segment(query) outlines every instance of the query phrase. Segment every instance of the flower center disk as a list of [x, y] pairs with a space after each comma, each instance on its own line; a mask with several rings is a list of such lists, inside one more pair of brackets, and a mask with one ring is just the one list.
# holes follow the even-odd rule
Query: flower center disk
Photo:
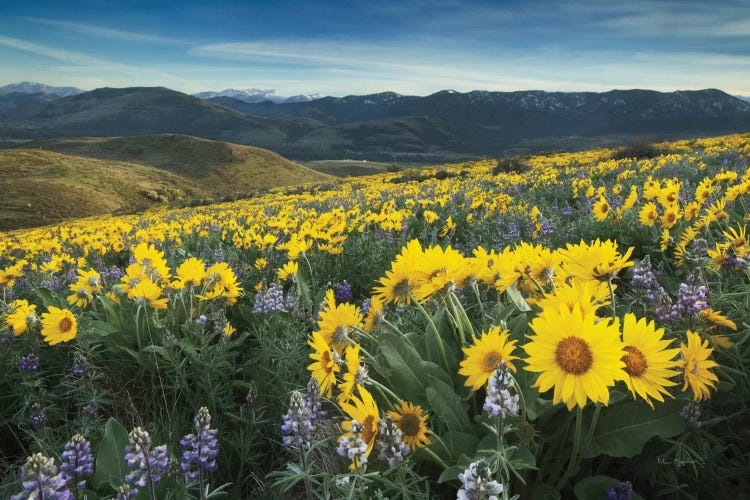
[[589, 345], [586, 341], [578, 337], [571, 336], [564, 339], [559, 342], [555, 351], [555, 358], [558, 365], [565, 372], [575, 375], [581, 375], [587, 372], [591, 367], [593, 363], [593, 355]]

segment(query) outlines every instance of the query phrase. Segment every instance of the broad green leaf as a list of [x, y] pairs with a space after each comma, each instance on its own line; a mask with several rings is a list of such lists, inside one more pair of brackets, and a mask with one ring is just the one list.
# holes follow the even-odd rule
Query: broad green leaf
[[453, 457], [462, 455], [473, 456], [477, 450], [478, 440], [476, 434], [458, 431], [449, 431], [441, 436], [445, 444], [449, 449]]
[[679, 414], [685, 403], [678, 400], [668, 400], [663, 403], [656, 402], [654, 410], [642, 401], [630, 401], [603, 408], [591, 443], [583, 451], [583, 456], [589, 458], [604, 454], [614, 457], [632, 457], [640, 453], [645, 443], [650, 439], [657, 436], [663, 438], [672, 437], [683, 431], [685, 425], [684, 420]]
[[105, 431], [96, 454], [96, 468], [95, 473], [92, 479], [92, 483], [99, 491], [104, 485], [109, 485], [113, 490], [119, 487], [127, 470], [124, 460], [124, 450], [128, 440], [128, 432], [119, 421], [112, 417], [110, 417], [105, 426]]
[[387, 342], [383, 342], [380, 347], [382, 353], [391, 369], [389, 380], [395, 391], [403, 398], [419, 404], [424, 403], [424, 382], [427, 378], [422, 366], [422, 361], [412, 346], [403, 340], [395, 345], [389, 341], [397, 337], [391, 335]]
[[[578, 482], [574, 488], [574, 492], [578, 500], [599, 500], [607, 498], [607, 489], [621, 484], [619, 480], [608, 476], [599, 475], [586, 478]], [[644, 500], [641, 496], [633, 491], [632, 500]]]
[[455, 392], [452, 386], [434, 377], [429, 377], [426, 392], [426, 396], [429, 403], [429, 407], [433, 412], [436, 421], [440, 422], [449, 430], [460, 431], [470, 429], [470, 422], [467, 413], [467, 408], [466, 404]]
[[506, 293], [518, 310], [524, 312], [532, 310], [523, 297], [515, 284], [506, 289]]

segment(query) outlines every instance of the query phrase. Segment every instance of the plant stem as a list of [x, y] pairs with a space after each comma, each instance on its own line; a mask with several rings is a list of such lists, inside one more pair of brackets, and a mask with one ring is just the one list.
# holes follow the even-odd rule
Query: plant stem
[[311, 486], [308, 474], [306, 456], [302, 445], [300, 445], [300, 456], [302, 468], [304, 472], [304, 479], [306, 494], [308, 500], [312, 500], [313, 498]]
[[429, 314], [419, 302], [415, 299], [411, 293], [409, 293], [410, 299], [414, 301], [418, 308], [427, 319], [431, 327], [431, 329], [434, 334], [436, 340], [444, 363], [444, 366], [447, 370], [450, 365], [449, 365], [446, 352], [443, 343], [442, 339], [432, 318]]
[[449, 467], [437, 454], [428, 447], [425, 446], [420, 448], [421, 449], [437, 462], [439, 465], [445, 469], [448, 469]]
[[614, 289], [612, 283], [612, 278], [611, 278], [607, 281], [610, 294], [611, 301], [611, 305], [613, 318], [616, 317], [616, 309], [615, 298]]
[[601, 403], [597, 403], [591, 423], [591, 426], [587, 434], [586, 440], [584, 442], [585, 446], [590, 446], [593, 439], [593, 437], [597, 424], [602, 407]]
[[575, 466], [577, 465], [579, 448], [580, 447], [582, 423], [582, 408], [577, 407], [575, 432], [572, 452], [568, 467], [557, 485], [557, 489], [560, 490], [574, 473]]

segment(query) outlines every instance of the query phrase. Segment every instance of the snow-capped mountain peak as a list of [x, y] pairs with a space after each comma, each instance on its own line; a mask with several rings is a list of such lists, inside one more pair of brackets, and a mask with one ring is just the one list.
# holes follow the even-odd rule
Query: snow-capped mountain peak
[[279, 96], [274, 89], [259, 89], [255, 88], [245, 89], [230, 89], [219, 91], [210, 91], [195, 93], [194, 96], [203, 99], [209, 99], [219, 97], [227, 97], [249, 103], [257, 103], [267, 101], [271, 101], [276, 103], [291, 102], [307, 102], [321, 97], [318, 94], [298, 95], [290, 97]]
[[46, 85], [41, 83], [24, 81], [0, 87], [0, 95], [4, 95], [13, 93], [32, 94], [39, 93], [53, 95], [60, 97], [66, 97], [84, 93], [84, 90], [74, 87], [58, 87]]

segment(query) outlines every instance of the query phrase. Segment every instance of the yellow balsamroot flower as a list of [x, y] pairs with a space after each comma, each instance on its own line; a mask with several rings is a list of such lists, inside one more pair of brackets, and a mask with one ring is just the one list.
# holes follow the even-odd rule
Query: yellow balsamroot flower
[[317, 381], [319, 386], [320, 394], [327, 398], [331, 398], [333, 386], [336, 381], [336, 373], [340, 371], [339, 365], [335, 361], [333, 352], [323, 336], [318, 332], [313, 332], [307, 344], [315, 351], [308, 356], [314, 361], [307, 367], [311, 374]]
[[498, 327], [493, 327], [482, 333], [481, 337], [475, 340], [473, 345], [462, 349], [466, 358], [460, 363], [459, 374], [467, 377], [465, 385], [475, 391], [484, 386], [489, 378], [503, 361], [511, 371], [515, 372], [515, 367], [512, 363], [517, 357], [512, 354], [516, 346], [516, 340], [509, 341], [509, 331], [503, 331]]
[[659, 216], [656, 205], [652, 202], [644, 204], [639, 212], [639, 221], [642, 225], [650, 227], [654, 225]]
[[718, 366], [718, 364], [712, 360], [708, 359], [714, 349], [708, 347], [708, 341], [702, 339], [700, 335], [692, 331], [688, 330], [686, 334], [688, 344], [681, 343], [681, 351], [682, 359], [681, 366], [683, 370], [684, 380], [682, 391], [686, 391], [689, 386], [692, 390], [694, 400], [702, 400], [710, 398], [710, 389], [714, 389], [718, 378], [710, 369]]
[[162, 292], [162, 288], [149, 279], [144, 279], [128, 290], [127, 295], [130, 300], [142, 300], [150, 307], [154, 309], [166, 309], [167, 307], [168, 299], [161, 297]]
[[450, 232], [455, 230], [457, 226], [456, 225], [452, 218], [452, 216], [449, 216], [439, 235], [442, 238], [446, 237]]
[[320, 319], [317, 323], [319, 332], [330, 346], [339, 354], [343, 353], [345, 347], [351, 344], [352, 340], [351, 334], [353, 334], [357, 328], [361, 328], [363, 319], [359, 307], [351, 303], [335, 304], [335, 300], [327, 303], [327, 307], [319, 312]]
[[413, 238], [403, 249], [392, 263], [391, 267], [379, 281], [380, 286], [376, 286], [374, 296], [379, 298], [385, 304], [395, 303], [397, 305], [406, 305], [411, 303], [414, 291], [423, 283], [426, 277], [421, 270], [421, 265], [424, 258], [424, 252], [418, 240]]
[[425, 210], [423, 214], [424, 218], [427, 223], [432, 223], [440, 219], [439, 215], [435, 212], [430, 210]]
[[737, 326], [735, 322], [729, 319], [720, 312], [712, 309], [713, 308], [709, 308], [699, 311], [699, 314], [706, 320], [715, 325], [723, 326], [735, 331], [737, 330]]
[[337, 397], [337, 402], [339, 405], [348, 401], [351, 397], [357, 385], [364, 385], [364, 381], [367, 377], [367, 372], [366, 367], [362, 366], [359, 354], [360, 350], [360, 344], [348, 346], [345, 351], [346, 366], [347, 370], [343, 375], [343, 381], [337, 385], [340, 392]]
[[662, 232], [660, 238], [660, 249], [662, 252], [666, 251], [670, 242], [670, 234], [669, 229], [664, 228]]
[[[341, 409], [349, 416], [351, 420], [346, 420], [340, 424], [345, 433], [339, 437], [339, 441], [344, 438], [353, 438], [352, 429], [352, 419], [363, 427], [358, 437], [367, 445], [365, 457], [369, 457], [374, 445], [378, 433], [379, 415], [379, 409], [371, 394], [360, 384], [357, 388], [360, 397], [352, 396], [349, 402], [340, 405]], [[349, 468], [353, 470], [359, 468], [362, 464], [356, 456]]]
[[564, 305], [557, 311], [546, 311], [531, 322], [530, 327], [535, 333], [523, 347], [528, 355], [526, 371], [541, 373], [533, 387], [538, 387], [541, 393], [553, 388], [553, 404], [564, 402], [570, 411], [576, 405], [582, 410], [588, 399], [607, 405], [609, 401], [609, 387], [628, 376], [624, 370], [625, 364], [622, 360], [624, 353], [618, 326], [606, 320], [598, 320], [593, 316], [583, 316], [576, 307], [571, 311]]
[[610, 212], [610, 206], [604, 196], [601, 196], [597, 202], [595, 202], [592, 208], [592, 212], [596, 220], [600, 222], [605, 220]]
[[26, 299], [17, 299], [10, 303], [10, 312], [5, 315], [5, 325], [11, 329], [15, 336], [19, 336], [35, 325], [38, 321], [36, 314], [36, 306], [28, 303]]
[[389, 411], [388, 414], [393, 420], [402, 433], [403, 442], [409, 446], [413, 452], [418, 447], [431, 444], [428, 436], [431, 432], [426, 426], [428, 416], [423, 413], [423, 409], [418, 405], [413, 405], [409, 402], [405, 401], [401, 401], [401, 403], [395, 407], [396, 411]]
[[202, 300], [226, 299], [227, 305], [234, 305], [242, 294], [242, 289], [237, 283], [237, 279], [233, 271], [226, 262], [217, 262], [206, 270], [206, 291], [202, 294], [196, 296]]
[[153, 244], [149, 245], [145, 243], [141, 243], [132, 249], [132, 253], [136, 263], [142, 266], [144, 274], [148, 276], [153, 282], [160, 283], [170, 278], [170, 271], [163, 252], [156, 249]]
[[723, 232], [724, 237], [736, 256], [743, 257], [750, 252], [750, 244], [748, 241], [746, 234], [746, 227], [733, 227]]
[[434, 246], [427, 249], [424, 253], [424, 258], [420, 265], [419, 271], [425, 278], [412, 294], [418, 302], [423, 303], [436, 295], [452, 291], [461, 286], [472, 271], [469, 261], [460, 253], [449, 246], [444, 249], [438, 246]]
[[254, 263], [254, 265], [255, 269], [260, 270], [264, 270], [267, 266], [268, 263], [266, 258], [257, 258]]
[[676, 223], [682, 216], [677, 205], [671, 205], [665, 208], [664, 212], [659, 219], [661, 224], [662, 228], [669, 229], [673, 227]]
[[684, 206], [683, 215], [683, 220], [690, 221], [696, 217], [699, 213], [701, 208], [701, 204], [695, 202], [691, 202]]
[[641, 397], [653, 408], [651, 397], [661, 402], [665, 401], [662, 394], [672, 397], [665, 388], [678, 384], [668, 379], [679, 374], [675, 368], [680, 364], [675, 358], [680, 351], [678, 348], [668, 349], [672, 341], [663, 339], [664, 328], [656, 329], [655, 323], [644, 318], [636, 319], [634, 314], [628, 313], [624, 318], [622, 335], [625, 354], [621, 360], [626, 364], [624, 369], [627, 374], [625, 381], [634, 398], [636, 394]]
[[232, 336], [237, 330], [230, 324], [232, 323], [227, 322], [223, 329], [223, 335], [228, 338]]
[[372, 331], [377, 325], [383, 316], [383, 309], [384, 305], [381, 300], [377, 297], [372, 297], [370, 300], [370, 305], [366, 316], [364, 320], [364, 324], [363, 329], [368, 332], [372, 332]]
[[171, 285], [175, 288], [196, 287], [200, 286], [207, 277], [205, 263], [201, 260], [194, 257], [190, 257], [180, 264], [176, 270], [177, 280], [176, 284]]
[[624, 211], [628, 210], [634, 207], [638, 200], [638, 191], [637, 186], [631, 186], [630, 192], [628, 196], [625, 200], [623, 204], [622, 209]]
[[[573, 281], [563, 283], [552, 292], [539, 299], [531, 298], [527, 299], [529, 303], [533, 304], [545, 311], [549, 310], [557, 312], [562, 304], [571, 311], [577, 309], [581, 312], [582, 316], [595, 316], [598, 309], [602, 307], [610, 304], [610, 293], [608, 284], [605, 282], [593, 281]], [[612, 284], [613, 290], [616, 289], [616, 285]]]
[[55, 345], [62, 342], [66, 342], [76, 337], [77, 331], [77, 324], [76, 319], [72, 312], [66, 309], [60, 309], [50, 305], [47, 312], [42, 314], [42, 336], [49, 345]]
[[80, 286], [76, 283], [72, 283], [69, 287], [73, 293], [67, 297], [67, 300], [70, 305], [74, 305], [83, 308], [87, 307], [93, 299], [93, 295], [86, 287]]
[[576, 280], [581, 280], [585, 281], [598, 280], [606, 281], [617, 275], [621, 270], [634, 265], [629, 259], [635, 247], [629, 247], [624, 256], [619, 253], [616, 242], [609, 240], [601, 241], [597, 239], [589, 245], [583, 241], [576, 245], [567, 244], [566, 248], [558, 250], [565, 273]]
[[298, 263], [295, 261], [289, 261], [280, 269], [278, 271], [278, 276], [279, 280], [284, 281], [293, 277], [296, 276], [299, 270]]

